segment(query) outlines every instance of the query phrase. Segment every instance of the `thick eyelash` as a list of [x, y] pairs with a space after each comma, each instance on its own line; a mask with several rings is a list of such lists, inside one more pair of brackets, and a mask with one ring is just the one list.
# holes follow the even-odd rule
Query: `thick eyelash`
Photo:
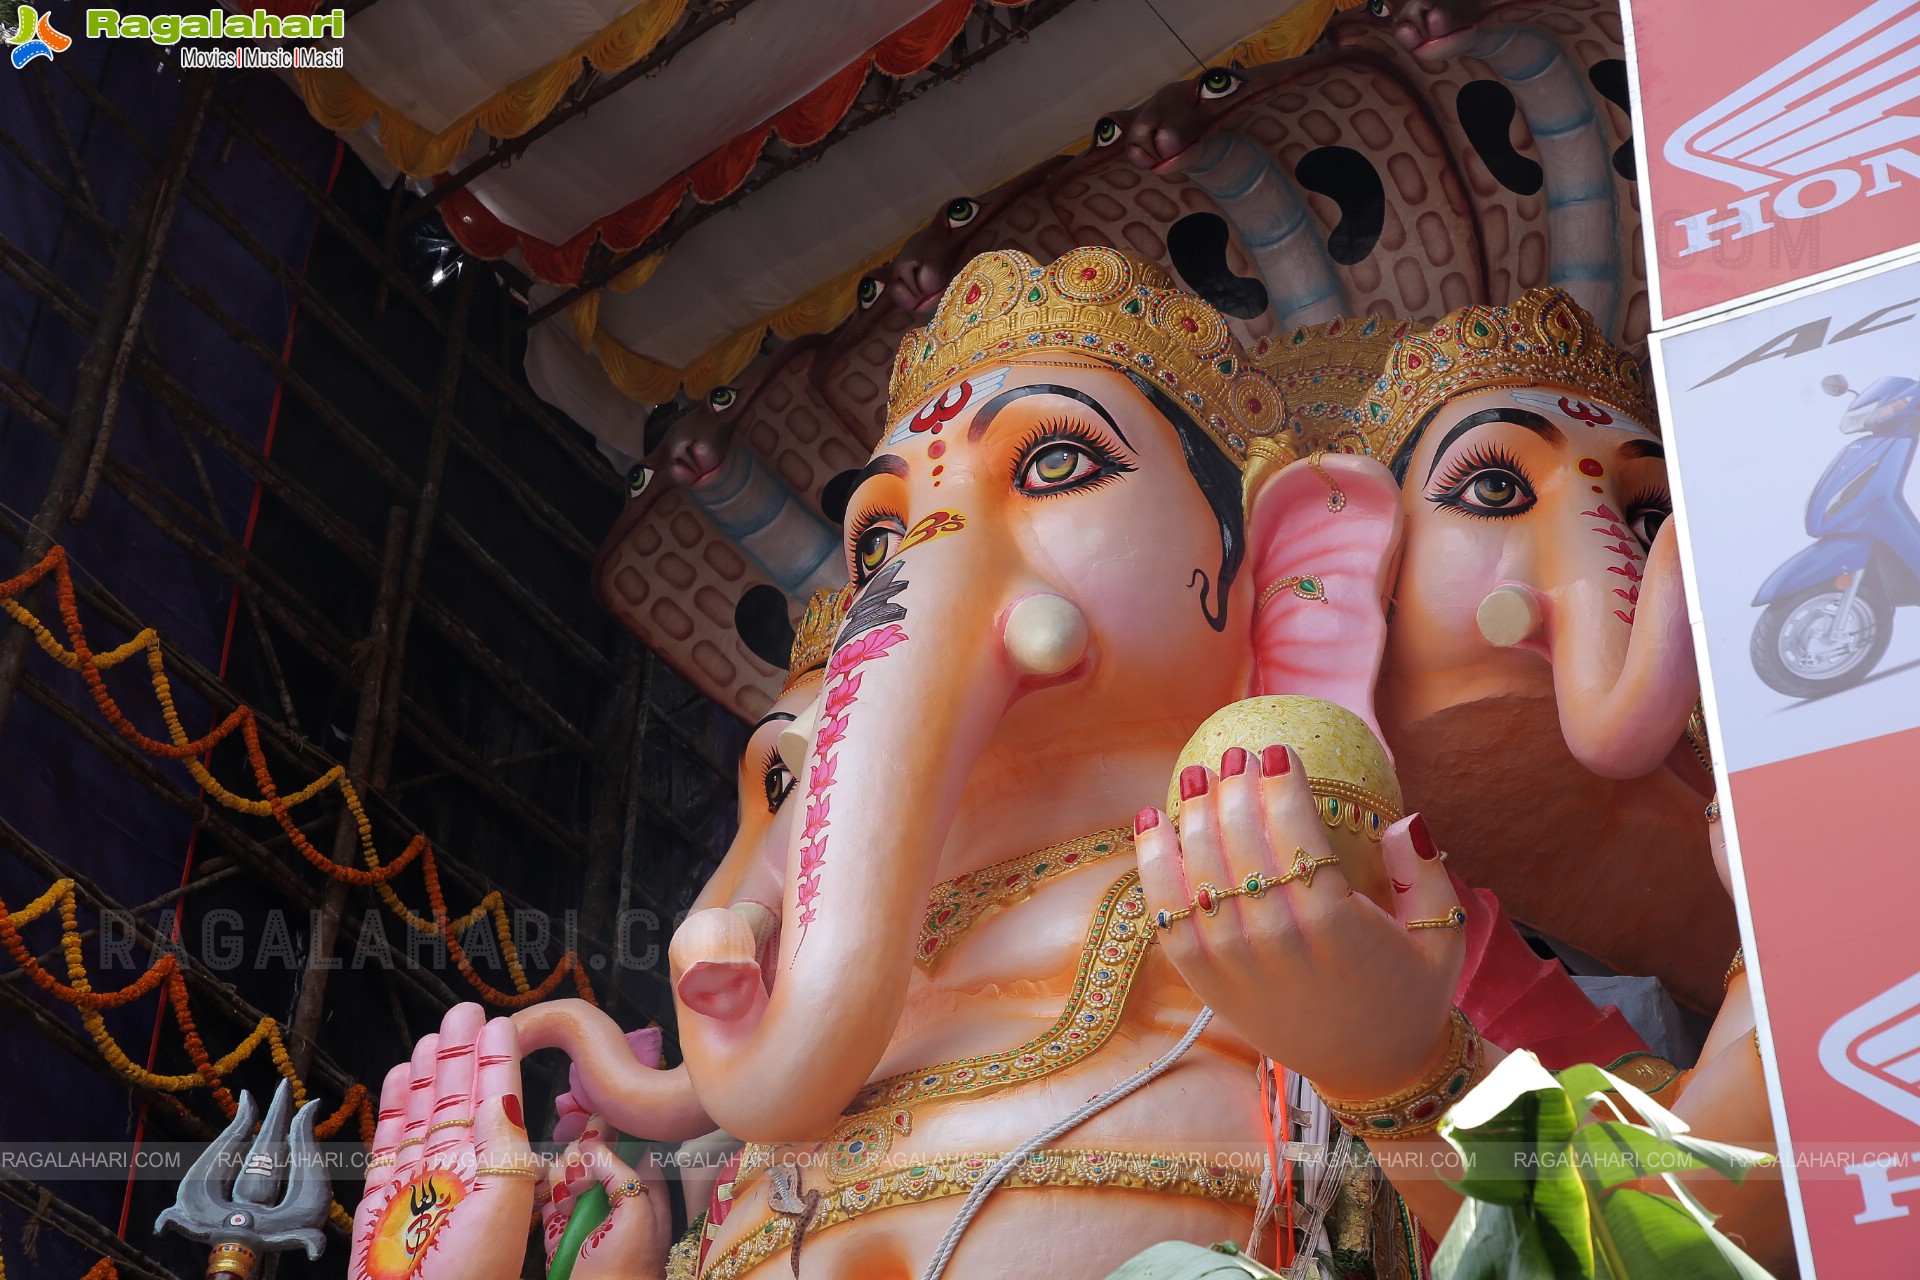
[[1514, 454], [1501, 445], [1479, 445], [1469, 450], [1450, 464], [1434, 492], [1436, 497], [1442, 495], [1457, 496], [1466, 481], [1477, 472], [1488, 469], [1501, 469], [1515, 474], [1531, 489], [1533, 485], [1531, 478]]
[[1641, 490], [1625, 503], [1623, 510], [1630, 513], [1638, 509], [1653, 507], [1672, 513], [1672, 501], [1670, 492], [1663, 486], [1654, 485]]
[[1018, 490], [1021, 476], [1036, 451], [1045, 445], [1064, 442], [1078, 444], [1094, 457], [1098, 472], [1090, 477], [1037, 492], [1021, 491], [1024, 496], [1037, 499], [1087, 491], [1116, 481], [1136, 469], [1135, 465], [1116, 452], [1098, 432], [1078, 421], [1067, 418], [1042, 420], [1023, 440], [1015, 451], [1010, 483]]
[[763, 780], [775, 767], [784, 763], [780, 758], [776, 747], [769, 747], [757, 770], [757, 776]]

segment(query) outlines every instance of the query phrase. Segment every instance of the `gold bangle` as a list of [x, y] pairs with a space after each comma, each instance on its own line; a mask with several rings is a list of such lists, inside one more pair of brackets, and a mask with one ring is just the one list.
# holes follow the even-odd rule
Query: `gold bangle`
[[424, 1141], [424, 1136], [405, 1137], [397, 1144], [395, 1149], [396, 1153], [400, 1150], [413, 1145], [421, 1145]]
[[1735, 977], [1745, 972], [1746, 966], [1743, 946], [1736, 949], [1735, 955], [1730, 963], [1723, 980], [1723, 995], [1730, 987], [1731, 983]]
[[1438, 929], [1448, 929], [1464, 931], [1467, 915], [1462, 907], [1457, 905], [1449, 909], [1447, 914], [1439, 918], [1414, 920], [1405, 922], [1405, 928], [1409, 930]]
[[1456, 1007], [1451, 1011], [1447, 1051], [1438, 1067], [1414, 1085], [1386, 1098], [1368, 1101], [1339, 1100], [1319, 1094], [1333, 1116], [1350, 1133], [1365, 1140], [1414, 1138], [1433, 1133], [1446, 1111], [1484, 1075], [1487, 1065], [1483, 1042], [1470, 1020]]
[[475, 1176], [487, 1176], [516, 1178], [526, 1180], [537, 1180], [540, 1174], [533, 1170], [519, 1165], [495, 1165], [493, 1166], [477, 1166], [474, 1171]]
[[429, 1125], [425, 1132], [428, 1136], [440, 1129], [459, 1127], [472, 1127], [474, 1120], [457, 1118], [440, 1121]]

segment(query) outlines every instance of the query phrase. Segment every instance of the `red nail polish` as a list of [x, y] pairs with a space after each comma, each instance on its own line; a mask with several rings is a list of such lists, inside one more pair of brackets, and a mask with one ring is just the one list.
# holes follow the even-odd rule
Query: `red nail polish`
[[1237, 746], [1228, 749], [1223, 755], [1220, 768], [1220, 774], [1223, 778], [1237, 776], [1244, 772], [1248, 763], [1248, 753], [1243, 749]]
[[1134, 823], [1136, 835], [1142, 834], [1157, 827], [1159, 819], [1159, 811], [1152, 806], [1141, 809], [1137, 814]]
[[1208, 788], [1207, 770], [1202, 765], [1189, 765], [1180, 774], [1180, 793], [1183, 801], [1206, 795]]
[[502, 1100], [502, 1110], [507, 1120], [518, 1128], [525, 1128], [521, 1099], [516, 1095], [508, 1094]]
[[1438, 848], [1434, 841], [1422, 815], [1415, 814], [1409, 824], [1408, 832], [1418, 856], [1424, 860], [1435, 860], [1439, 855]]
[[1290, 772], [1290, 763], [1287, 750], [1284, 745], [1273, 745], [1264, 749], [1261, 756], [1263, 774], [1268, 777], [1282, 776]]

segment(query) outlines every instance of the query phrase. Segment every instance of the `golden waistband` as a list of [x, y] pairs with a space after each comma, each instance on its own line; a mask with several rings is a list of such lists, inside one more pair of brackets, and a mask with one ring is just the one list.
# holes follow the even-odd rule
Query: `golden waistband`
[[[1136, 1190], [1197, 1197], [1253, 1208], [1257, 1201], [1260, 1170], [1233, 1168], [1200, 1157], [1100, 1150], [1043, 1150], [1024, 1159], [1000, 1185], [1000, 1189], [1091, 1188]], [[833, 1188], [822, 1195], [807, 1224], [806, 1238], [864, 1215], [900, 1205], [927, 1202], [970, 1192], [1002, 1156], [996, 1152], [978, 1154], [899, 1169]], [[795, 1223], [792, 1216], [769, 1216], [760, 1226], [719, 1254], [700, 1274], [700, 1280], [733, 1280], [791, 1247]]]

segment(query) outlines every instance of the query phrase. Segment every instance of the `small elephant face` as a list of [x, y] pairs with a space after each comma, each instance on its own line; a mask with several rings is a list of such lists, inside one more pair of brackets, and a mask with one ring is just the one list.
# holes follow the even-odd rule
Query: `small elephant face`
[[988, 638], [1021, 600], [1038, 593], [1061, 596], [1080, 611], [1089, 637], [1086, 660], [1061, 672], [1053, 684], [1104, 706], [1179, 707], [1193, 722], [1233, 695], [1244, 676], [1250, 589], [1236, 580], [1242, 546], [1237, 469], [1184, 413], [1177, 422], [1124, 373], [1056, 354], [1045, 361], [989, 367], [940, 391], [890, 430], [853, 491], [844, 525], [853, 582], [884, 589], [937, 576], [971, 598], [980, 635]]
[[637, 498], [655, 486], [692, 487], [720, 468], [732, 443], [743, 393], [732, 387], [719, 387], [710, 392], [702, 404], [673, 423], [652, 450], [630, 470], [628, 477], [629, 499]]
[[1575, 626], [1625, 632], [1633, 623], [1646, 556], [1671, 510], [1663, 447], [1653, 431], [1617, 412], [1581, 401], [1578, 391], [1543, 387], [1480, 391], [1444, 403], [1409, 449], [1401, 497], [1407, 520], [1406, 556], [1396, 597], [1395, 631], [1419, 646], [1418, 668], [1436, 680], [1455, 680], [1462, 693], [1485, 696], [1487, 681], [1546, 687], [1552, 676], [1539, 661], [1499, 649], [1484, 636], [1476, 616], [1483, 601], [1501, 584], [1520, 584], [1546, 605], [1533, 631], [1510, 645], [1552, 656], [1556, 639]]
[[1154, 172], [1178, 171], [1189, 150], [1228, 113], [1242, 105], [1242, 95], [1250, 79], [1236, 69], [1210, 68], [1194, 78], [1168, 84], [1154, 94], [1134, 114], [1124, 130], [1128, 158], [1137, 165]]

